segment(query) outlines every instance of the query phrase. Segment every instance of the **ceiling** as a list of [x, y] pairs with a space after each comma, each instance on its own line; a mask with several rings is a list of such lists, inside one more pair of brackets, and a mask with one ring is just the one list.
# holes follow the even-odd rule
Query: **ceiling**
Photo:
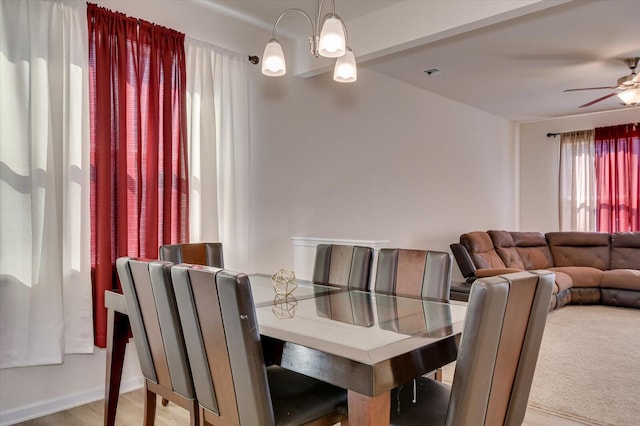
[[[371, 69], [415, 86], [508, 119], [522, 122], [624, 108], [616, 96], [585, 108], [577, 107], [612, 92], [609, 90], [593, 90], [564, 93], [564, 89], [588, 87], [615, 86], [617, 79], [631, 72], [622, 59], [629, 57], [640, 57], [640, 0], [544, 0], [544, 7], [512, 17], [485, 21], [482, 25], [470, 25], [468, 30], [442, 31], [440, 37], [425, 37], [412, 43], [403, 43], [410, 48], [388, 49], [382, 53], [358, 58], [358, 66]], [[281, 12], [290, 7], [299, 7], [312, 15], [313, 0], [205, 0], [223, 12], [269, 30]], [[364, 17], [388, 13], [398, 31], [403, 30], [403, 21], [393, 9], [401, 3], [424, 1], [420, 6], [431, 5], [443, 5], [443, 1], [427, 0], [336, 0], [337, 13], [345, 20], [351, 40], [365, 39], [376, 34], [354, 34], [350, 23]], [[303, 19], [290, 18], [278, 26], [278, 34], [305, 39], [309, 34], [309, 24]], [[422, 71], [433, 67], [442, 71], [429, 75]], [[376, 31], [374, 27], [359, 25], [356, 30]], [[475, 0], [480, 5], [491, 0]], [[357, 46], [352, 47], [358, 56]]]

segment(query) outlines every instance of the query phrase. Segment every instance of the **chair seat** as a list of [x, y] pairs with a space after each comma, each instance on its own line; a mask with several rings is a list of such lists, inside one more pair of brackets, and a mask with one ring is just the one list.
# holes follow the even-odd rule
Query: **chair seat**
[[450, 386], [428, 378], [421, 377], [415, 380], [415, 389], [413, 380], [392, 390], [391, 395], [391, 420], [390, 424], [394, 426], [413, 425], [444, 425], [446, 418], [450, 395]]
[[276, 425], [283, 426], [301, 425], [323, 417], [335, 410], [339, 404], [344, 402], [346, 398], [346, 390], [292, 371], [276, 366], [271, 366], [266, 369]]

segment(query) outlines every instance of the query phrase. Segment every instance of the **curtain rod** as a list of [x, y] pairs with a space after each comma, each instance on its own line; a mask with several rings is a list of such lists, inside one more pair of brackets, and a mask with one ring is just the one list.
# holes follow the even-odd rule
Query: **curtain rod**
[[[636, 122], [637, 123], [629, 122], [631, 123], [617, 124], [619, 125], [605, 126], [608, 127], [615, 127], [619, 126], [630, 125], [634, 126], [634, 128], [640, 124], [640, 123]], [[557, 136], [562, 135], [562, 133], [556, 133], [550, 132], [545, 135], [549, 138], [554, 137], [554, 138]], [[585, 130], [579, 130], [582, 131], [587, 131]], [[592, 130], [594, 129], [589, 129]]]
[[[134, 19], [139, 26], [143, 21], [150, 24], [182, 35], [183, 36], [187, 37], [186, 34], [180, 32], [171, 28], [160, 25], [140, 18], [132, 17], [124, 13], [115, 11], [115, 12], [105, 7], [92, 3], [88, 2], [87, 5], [94, 7], [98, 10], [102, 10], [114, 14], [120, 15], [130, 19]], [[248, 55], [248, 59], [251, 64], [255, 65], [259, 64], [260, 60], [259, 56], [253, 55]]]

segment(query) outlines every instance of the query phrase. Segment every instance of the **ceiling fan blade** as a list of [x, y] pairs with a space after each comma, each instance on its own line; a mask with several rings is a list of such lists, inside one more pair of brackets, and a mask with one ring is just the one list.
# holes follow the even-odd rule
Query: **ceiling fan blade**
[[587, 107], [604, 100], [610, 97], [617, 95], [617, 94], [618, 93], [614, 92], [594, 100], [590, 102], [580, 106], [579, 108]]
[[565, 92], [580, 91], [589, 90], [608, 89], [615, 89], [618, 87], [616, 86], [606, 86], [602, 87], [595, 87], [585, 88], [567, 89], [563, 91]]

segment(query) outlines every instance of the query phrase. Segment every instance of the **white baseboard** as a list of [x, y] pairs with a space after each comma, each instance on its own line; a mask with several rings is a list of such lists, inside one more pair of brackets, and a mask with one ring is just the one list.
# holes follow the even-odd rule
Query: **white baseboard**
[[[60, 397], [42, 401], [0, 413], [0, 426], [7, 426], [33, 419], [86, 404], [96, 401], [104, 399], [105, 391], [105, 387], [98, 387], [81, 392], [64, 395]], [[126, 393], [140, 388], [144, 386], [143, 376], [121, 381], [120, 393]]]

